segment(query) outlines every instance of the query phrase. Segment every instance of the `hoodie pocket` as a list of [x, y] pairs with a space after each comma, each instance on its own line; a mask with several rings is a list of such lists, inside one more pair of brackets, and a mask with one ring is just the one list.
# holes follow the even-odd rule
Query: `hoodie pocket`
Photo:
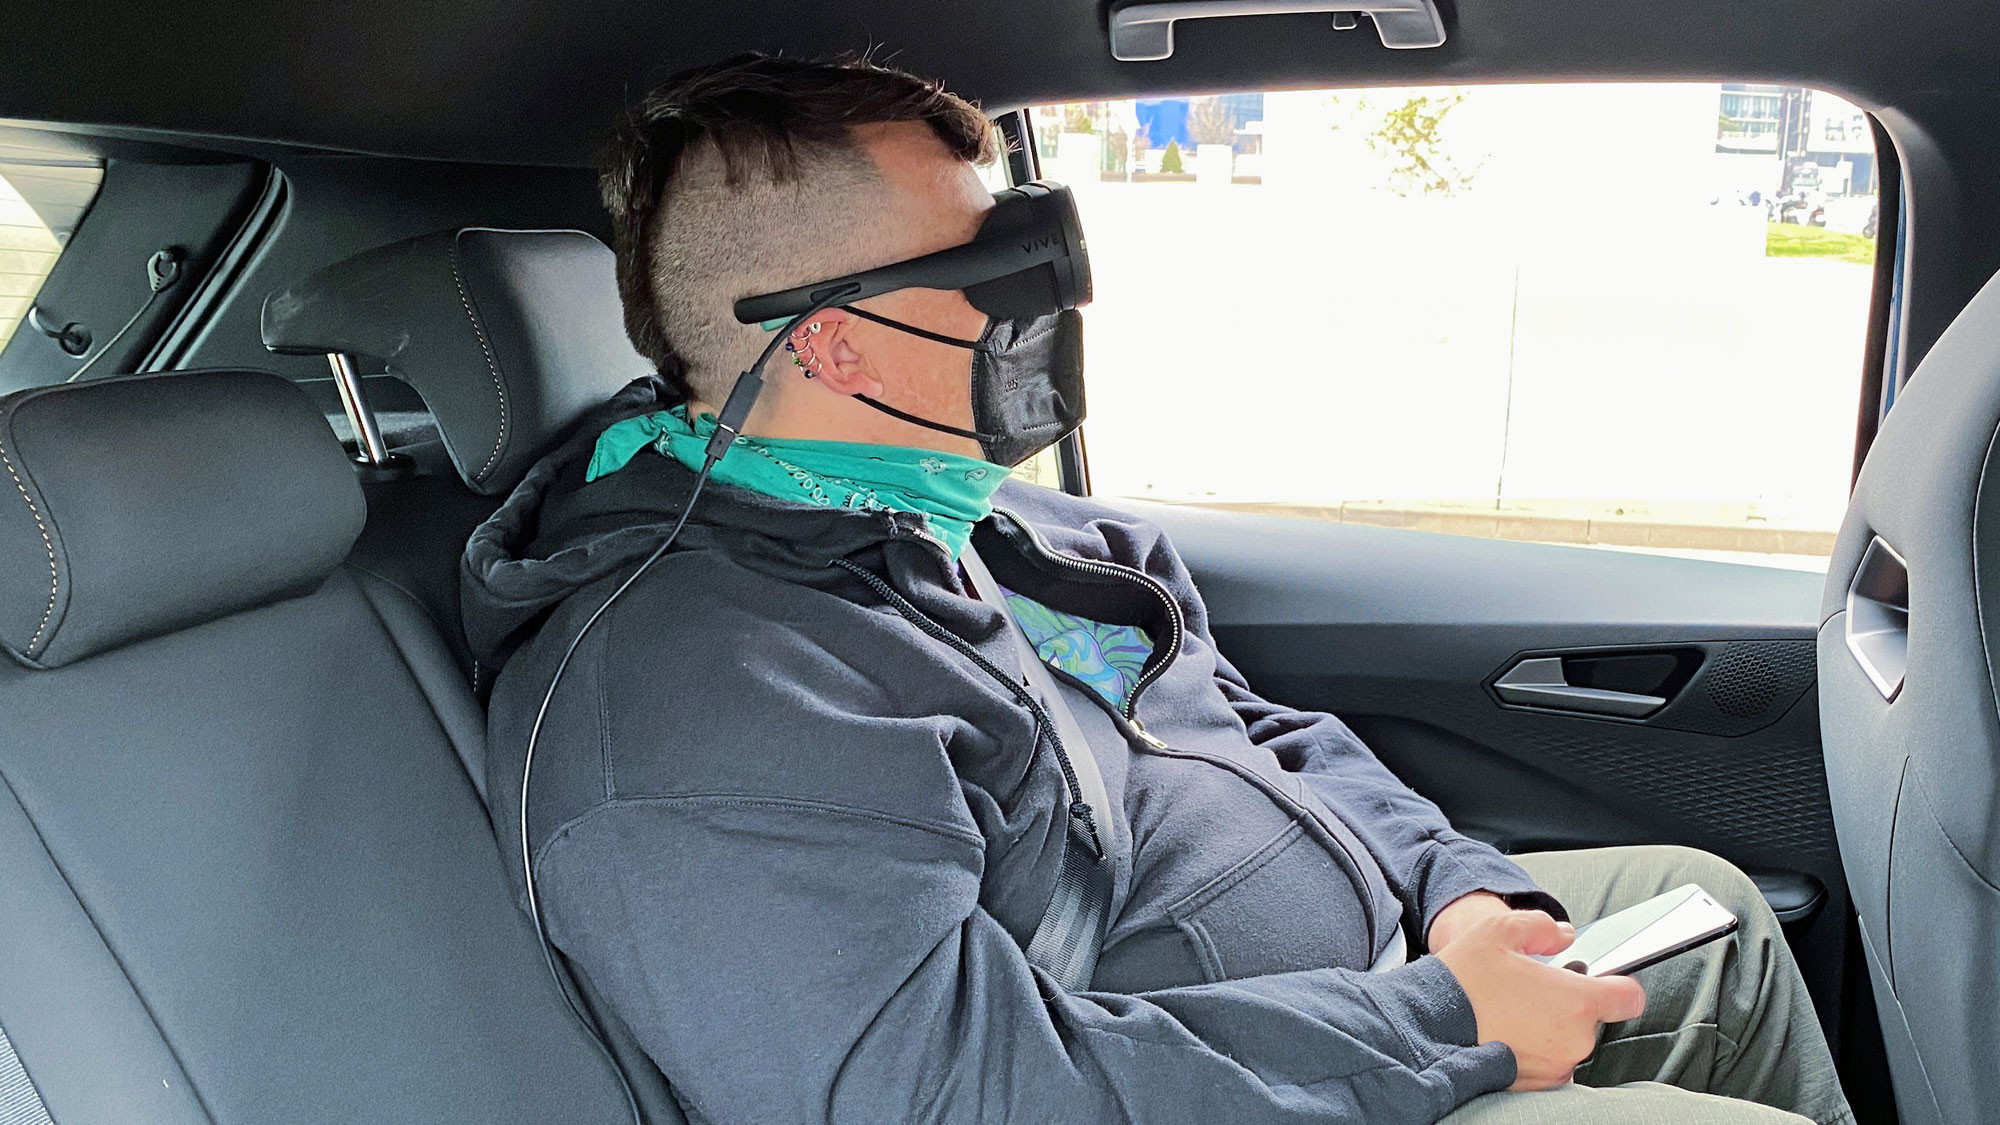
[[1366, 967], [1369, 942], [1361, 908], [1342, 865], [1293, 822], [1237, 863], [1167, 908], [1167, 914], [1189, 942], [1208, 982], [1323, 967]]

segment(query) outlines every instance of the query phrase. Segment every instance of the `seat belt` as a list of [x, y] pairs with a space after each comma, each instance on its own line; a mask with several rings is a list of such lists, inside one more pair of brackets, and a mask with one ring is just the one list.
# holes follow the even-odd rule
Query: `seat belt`
[[[1108, 921], [1113, 877], [1108, 859], [1097, 859], [1092, 842], [1075, 817], [1069, 817], [1061, 866], [1052, 896], [1025, 952], [1030, 963], [1044, 970], [1066, 991], [1087, 991], [1099, 956]], [[1090, 808], [1101, 839], [1109, 845], [1111, 820], [1108, 795], [1089, 742], [1053, 676], [1033, 646], [990, 572], [969, 545], [959, 559], [977, 595], [1005, 616], [1030, 690], [1039, 698], [1068, 753], [1081, 798]]]
[[[1056, 890], [1026, 950], [1030, 962], [1050, 973], [1067, 991], [1086, 990], [1101, 949], [1109, 911], [1111, 883], [1109, 865], [1091, 860], [1091, 843], [1072, 819]], [[959, 560], [981, 600], [995, 606], [1006, 618], [1030, 689], [1040, 698], [1065, 746], [1073, 750], [1069, 755], [1081, 794], [1106, 840], [1109, 836], [1109, 799], [1089, 743], [1053, 676], [1030, 641], [991, 573], [969, 545]], [[1408, 938], [1400, 924], [1367, 971], [1376, 974], [1408, 964]]]

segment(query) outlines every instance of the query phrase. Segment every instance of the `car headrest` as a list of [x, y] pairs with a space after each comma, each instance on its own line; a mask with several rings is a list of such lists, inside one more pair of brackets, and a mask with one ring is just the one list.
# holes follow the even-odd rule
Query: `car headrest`
[[269, 295], [262, 310], [262, 336], [266, 347], [283, 354], [347, 353], [366, 369], [385, 369], [415, 387], [433, 414], [452, 462], [469, 487], [483, 495], [505, 495], [582, 414], [653, 367], [633, 350], [625, 334], [612, 252], [589, 234], [568, 230], [516, 231], [470, 228], [431, 234], [378, 248], [339, 262]]
[[32, 667], [57, 667], [133, 641], [170, 632], [310, 590], [342, 562], [361, 530], [366, 511], [355, 469], [307, 393], [287, 379], [263, 372], [221, 370], [117, 377], [27, 390], [0, 398], [0, 648]]

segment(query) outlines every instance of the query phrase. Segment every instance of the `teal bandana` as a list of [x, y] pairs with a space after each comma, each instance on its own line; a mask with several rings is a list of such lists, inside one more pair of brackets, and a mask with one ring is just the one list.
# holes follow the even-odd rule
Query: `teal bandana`
[[[918, 514], [956, 560], [968, 542], [972, 525], [991, 513], [991, 495], [1010, 474], [1009, 468], [961, 455], [906, 447], [823, 441], [769, 439], [740, 436], [712, 473], [717, 481], [780, 499], [817, 506], [865, 510], [891, 510]], [[586, 472], [586, 482], [618, 471], [648, 445], [695, 472], [702, 468], [707, 441], [717, 426], [713, 415], [703, 414], [690, 425], [685, 406], [615, 422], [600, 435]]]

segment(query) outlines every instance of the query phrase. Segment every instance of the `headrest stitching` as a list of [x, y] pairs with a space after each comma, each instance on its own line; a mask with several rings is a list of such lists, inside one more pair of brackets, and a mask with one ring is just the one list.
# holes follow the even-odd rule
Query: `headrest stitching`
[[40, 511], [6, 452], [4, 444], [0, 444], [0, 462], [4, 464], [18, 491], [28, 505], [45, 545], [51, 573], [51, 588], [48, 605], [41, 621], [22, 654], [32, 659], [36, 645], [49, 625], [58, 601], [59, 587], [59, 570], [51, 536]]
[[474, 478], [482, 481], [488, 474], [499, 456], [507, 435], [508, 411], [505, 389], [485, 333], [468, 297], [459, 266], [458, 242], [455, 236], [450, 245], [450, 261], [455, 285], [463, 307], [484, 355], [499, 400], [500, 418], [499, 432], [494, 446], [485, 463]]

